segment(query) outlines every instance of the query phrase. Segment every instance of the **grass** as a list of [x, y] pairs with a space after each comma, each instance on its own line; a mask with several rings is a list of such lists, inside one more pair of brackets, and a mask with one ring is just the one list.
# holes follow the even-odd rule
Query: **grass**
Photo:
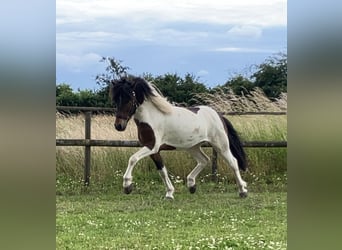
[[[82, 195], [64, 196], [57, 196], [56, 215], [56, 249], [286, 249], [287, 243], [287, 235], [286, 192], [273, 191], [251, 192], [248, 198], [244, 199], [238, 198], [235, 188], [230, 185], [218, 185], [211, 183], [202, 183], [196, 194], [190, 194], [182, 184], [177, 184], [176, 199], [172, 201], [163, 199], [163, 185], [159, 183], [152, 186], [139, 189], [128, 195], [113, 191], [109, 193], [86, 192]], [[225, 189], [226, 191], [218, 190], [218, 186]]]

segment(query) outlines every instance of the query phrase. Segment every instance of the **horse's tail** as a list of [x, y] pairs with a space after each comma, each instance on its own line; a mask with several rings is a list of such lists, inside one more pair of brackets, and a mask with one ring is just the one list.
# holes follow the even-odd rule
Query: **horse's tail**
[[247, 168], [247, 164], [246, 155], [242, 145], [242, 143], [238, 134], [229, 120], [222, 116], [221, 117], [227, 129], [227, 134], [229, 142], [230, 150], [231, 150], [233, 155], [237, 160], [240, 171], [241, 170], [245, 171]]

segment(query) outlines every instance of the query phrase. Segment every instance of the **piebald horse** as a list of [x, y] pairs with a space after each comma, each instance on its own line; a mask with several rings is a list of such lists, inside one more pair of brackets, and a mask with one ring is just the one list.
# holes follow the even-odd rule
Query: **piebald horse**
[[132, 172], [137, 162], [145, 157], [150, 156], [154, 162], [167, 189], [166, 198], [173, 199], [174, 187], [169, 178], [167, 170], [160, 154], [161, 150], [181, 149], [187, 151], [194, 157], [197, 162], [196, 166], [187, 177], [187, 186], [192, 194], [196, 191], [196, 177], [209, 162], [209, 158], [201, 149], [201, 143], [208, 142], [221, 155], [233, 170], [238, 187], [240, 197], [247, 197], [247, 184], [241, 177], [239, 169], [245, 171], [247, 167], [245, 153], [238, 135], [230, 122], [211, 108], [206, 106], [200, 106], [188, 108], [174, 106], [166, 100], [154, 85], [142, 78], [131, 76], [126, 76], [111, 82], [110, 94], [113, 105], [116, 109], [115, 128], [119, 131], [124, 131], [129, 120], [133, 117], [137, 127], [139, 141], [144, 146], [129, 158], [128, 166], [123, 177], [123, 184], [124, 192], [128, 194], [132, 192]]

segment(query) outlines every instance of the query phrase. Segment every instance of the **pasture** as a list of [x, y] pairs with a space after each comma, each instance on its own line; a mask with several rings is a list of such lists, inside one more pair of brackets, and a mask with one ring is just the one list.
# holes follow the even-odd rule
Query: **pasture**
[[[84, 152], [82, 147], [56, 147], [56, 249], [286, 249], [287, 231], [287, 173], [286, 148], [266, 149], [246, 149], [250, 169], [241, 175], [248, 183], [249, 196], [245, 199], [239, 199], [232, 171], [218, 158], [218, 177], [216, 182], [212, 181], [210, 165], [197, 178], [198, 188], [195, 194], [190, 194], [185, 185], [186, 176], [196, 164], [191, 156], [183, 152], [162, 152], [170, 177], [176, 188], [174, 201], [164, 200], [165, 188], [159, 175], [151, 159], [145, 159], [138, 163], [133, 173], [134, 190], [130, 196], [122, 193], [122, 177], [127, 165], [128, 158], [138, 149], [132, 148], [92, 148], [91, 186], [87, 188], [83, 186], [83, 162]], [[235, 116], [228, 118], [240, 133], [243, 140], [287, 140], [287, 123], [286, 116]], [[131, 121], [124, 133], [116, 132], [113, 126], [114, 117], [110, 115], [95, 115], [92, 120], [92, 139], [136, 139], [136, 129]], [[84, 119], [82, 115], [67, 116], [56, 113], [56, 138], [84, 138]], [[211, 148], [204, 149], [211, 157]]]
[[56, 215], [56, 249], [286, 249], [287, 243], [287, 217], [286, 192], [280, 190], [257, 192], [251, 191], [248, 198], [244, 199], [239, 198], [233, 185], [202, 183], [195, 194], [190, 194], [184, 185], [176, 185], [175, 200], [171, 201], [164, 199], [163, 184], [159, 183], [141, 188], [128, 195], [115, 191], [104, 193], [85, 193], [81, 195], [63, 196], [57, 196]]

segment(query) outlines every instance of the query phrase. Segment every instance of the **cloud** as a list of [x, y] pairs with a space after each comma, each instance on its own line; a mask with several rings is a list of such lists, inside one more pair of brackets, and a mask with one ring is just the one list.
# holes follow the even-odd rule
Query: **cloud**
[[265, 27], [282, 26], [286, 26], [286, 16], [287, 0], [276, 0], [272, 1], [262, 0], [257, 1], [253, 0], [243, 0], [235, 1], [217, 0], [214, 2], [210, 0], [198, 0], [194, 1], [180, 0], [166, 0], [162, 1], [148, 0], [140, 1], [142, 0], [115, 1], [109, 0], [56, 0], [56, 24], [59, 25], [70, 23], [80, 23], [89, 21], [93, 21], [99, 18], [118, 19], [128, 22], [136, 22], [147, 21], [160, 23], [181, 22], [206, 23], [228, 25], [241, 25], [251, 24]]
[[93, 67], [94, 64], [99, 63], [99, 62], [102, 57], [99, 55], [95, 53], [90, 53], [79, 55], [73, 55], [69, 54], [57, 53], [56, 56], [56, 60], [57, 64], [71, 72], [78, 73], [85, 71], [90, 67]]
[[109, 39], [114, 39], [118, 40], [121, 39], [121, 40], [125, 38], [125, 36], [119, 33], [112, 32], [94, 31], [73, 31], [71, 32], [59, 32], [57, 38], [57, 39], [66, 41], [75, 40], [82, 40], [91, 38], [92, 40], [96, 40], [101, 41]]
[[153, 37], [159, 37], [156, 41], [157, 43], [166, 45], [187, 46], [193, 46], [197, 45], [199, 41], [205, 39], [209, 37], [209, 33], [207, 32], [198, 31], [192, 30], [193, 31], [182, 30], [178, 30], [175, 28], [162, 28], [164, 29], [157, 30], [152, 33], [150, 39], [153, 40]]
[[127, 35], [114, 32], [92, 31], [71, 31], [69, 32], [60, 32], [56, 34], [56, 48], [57, 52], [64, 53], [68, 52], [71, 53], [84, 53], [97, 50], [99, 48], [103, 48], [111, 46], [112, 47], [118, 42], [127, 40]]
[[113, 46], [130, 41], [144, 42], [161, 45], [180, 46], [192, 46], [198, 44], [203, 44], [216, 37], [222, 37], [227, 34], [211, 27], [233, 27], [227, 32], [232, 39], [239, 38], [259, 38], [262, 34], [262, 29], [272, 27], [286, 26], [286, 0], [276, 0], [272, 1], [262, 0], [241, 0], [237, 1], [215, 0], [214, 4], [211, 0], [165, 0], [161, 1], [149, 0], [130, 0], [126, 1], [98, 0], [56, 0], [56, 21], [57, 51], [72, 48], [85, 51], [94, 51], [95, 47]]
[[257, 39], [261, 37], [262, 33], [262, 29], [258, 27], [249, 25], [237, 25], [239, 26], [235, 26], [228, 30], [227, 34], [232, 38], [248, 38]]
[[196, 75], [199, 76], [205, 76], [209, 74], [210, 73], [206, 70], [202, 69], [203, 70], [199, 70]]
[[272, 1], [262, 0], [241, 0], [237, 1], [215, 0], [214, 4], [211, 0], [165, 0], [161, 1], [149, 0], [130, 0], [126, 1], [98, 0], [56, 0], [56, 7], [57, 51], [74, 48], [78, 50], [91, 51], [96, 47], [114, 46], [131, 41], [144, 42], [161, 45], [180, 46], [191, 46], [209, 41], [216, 37], [228, 35], [207, 27], [232, 27], [227, 34], [232, 38], [259, 38], [262, 34], [262, 29], [272, 27], [286, 26], [286, 0], [276, 0]]
[[251, 48], [235, 47], [221, 47], [223, 48], [218, 48], [212, 49], [212, 51], [221, 52], [242, 53], [276, 53], [277, 51], [270, 49]]

